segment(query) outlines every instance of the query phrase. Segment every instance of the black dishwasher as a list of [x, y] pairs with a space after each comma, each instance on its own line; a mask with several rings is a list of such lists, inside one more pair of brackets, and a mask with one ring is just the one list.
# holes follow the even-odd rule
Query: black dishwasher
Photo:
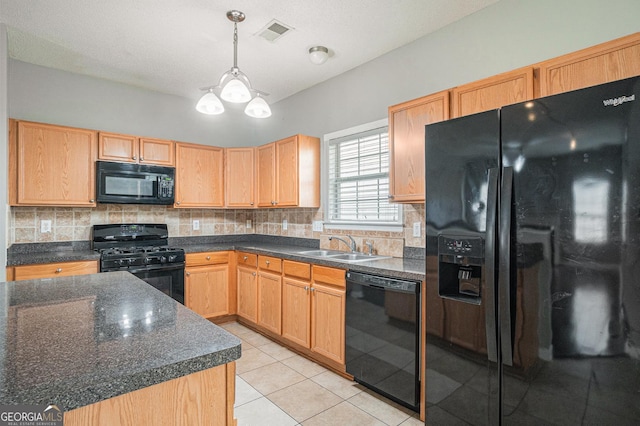
[[346, 283], [346, 370], [359, 383], [415, 411], [419, 411], [419, 351], [420, 287], [419, 282], [402, 280], [356, 272], [348, 271]]

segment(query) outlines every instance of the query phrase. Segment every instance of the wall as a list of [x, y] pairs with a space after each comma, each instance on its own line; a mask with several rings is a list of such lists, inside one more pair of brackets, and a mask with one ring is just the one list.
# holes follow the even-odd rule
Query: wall
[[[90, 240], [91, 226], [95, 224], [118, 223], [167, 223], [170, 237], [180, 237], [231, 234], [249, 234], [253, 233], [319, 239], [322, 247], [346, 249], [336, 240], [328, 242], [329, 233], [312, 232], [312, 220], [322, 220], [322, 211], [318, 209], [267, 209], [253, 210], [175, 209], [164, 206], [102, 204], [95, 208], [73, 208], [15, 207], [11, 208], [10, 229], [10, 243], [36, 243]], [[411, 223], [419, 221], [424, 223], [424, 206], [404, 206], [405, 228], [399, 232], [332, 231], [331, 235], [349, 234], [354, 236], [360, 250], [365, 251], [364, 241], [373, 242], [375, 253], [402, 257], [404, 246], [424, 247], [425, 243], [424, 238], [413, 237]], [[40, 220], [52, 220], [52, 232], [40, 233]], [[192, 230], [193, 219], [199, 221], [199, 230]], [[288, 223], [287, 229], [283, 230], [282, 223], [285, 218]], [[251, 228], [246, 228], [246, 220], [251, 220]]]

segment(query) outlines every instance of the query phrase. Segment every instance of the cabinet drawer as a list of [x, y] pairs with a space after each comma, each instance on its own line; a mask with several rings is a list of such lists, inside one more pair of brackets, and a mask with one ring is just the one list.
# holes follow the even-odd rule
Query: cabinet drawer
[[323, 266], [313, 265], [312, 269], [313, 273], [313, 279], [314, 283], [323, 283], [333, 285], [342, 288], [346, 288], [345, 274], [345, 270], [327, 267]]
[[258, 258], [258, 265], [260, 269], [267, 270], [275, 272], [282, 272], [282, 263], [281, 259], [275, 257], [265, 256], [260, 255]]
[[244, 265], [248, 266], [257, 267], [257, 257], [259, 257], [255, 254], [241, 252], [237, 252], [237, 264], [240, 265]]
[[310, 280], [311, 276], [311, 265], [307, 263], [297, 262], [296, 261], [284, 260], [283, 263], [283, 267], [284, 275], [289, 276], [296, 277], [307, 280]]
[[229, 259], [229, 251], [222, 251], [220, 252], [211, 252], [189, 253], [185, 255], [186, 261], [186, 266], [207, 265], [215, 264], [228, 263]]
[[66, 262], [18, 266], [14, 267], [14, 279], [17, 281], [22, 280], [46, 278], [50, 278], [62, 276], [68, 276], [97, 273], [98, 271], [98, 261], [75, 261], [73, 262]]

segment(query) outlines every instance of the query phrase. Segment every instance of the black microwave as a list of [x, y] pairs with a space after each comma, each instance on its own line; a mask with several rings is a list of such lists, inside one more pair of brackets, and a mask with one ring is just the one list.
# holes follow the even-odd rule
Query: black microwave
[[96, 161], [97, 201], [102, 203], [137, 204], [147, 204], [170, 205], [174, 203], [174, 192], [175, 168], [169, 167], [112, 162]]

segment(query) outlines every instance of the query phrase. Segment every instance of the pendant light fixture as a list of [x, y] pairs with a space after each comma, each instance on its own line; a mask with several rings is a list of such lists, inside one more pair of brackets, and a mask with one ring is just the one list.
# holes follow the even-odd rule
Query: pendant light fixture
[[[227, 18], [234, 23], [234, 60], [233, 67], [222, 75], [218, 84], [219, 85], [201, 88], [207, 92], [201, 97], [196, 106], [197, 111], [206, 114], [214, 115], [224, 113], [224, 106], [220, 99], [233, 103], [244, 103], [249, 102], [245, 108], [244, 113], [255, 118], [266, 118], [272, 115], [269, 105], [262, 97], [268, 94], [252, 88], [251, 84], [247, 76], [239, 70], [237, 63], [237, 44], [238, 40], [237, 31], [237, 23], [245, 20], [245, 14], [237, 10], [232, 10], [227, 12]], [[220, 94], [220, 98], [215, 94], [217, 90]]]

